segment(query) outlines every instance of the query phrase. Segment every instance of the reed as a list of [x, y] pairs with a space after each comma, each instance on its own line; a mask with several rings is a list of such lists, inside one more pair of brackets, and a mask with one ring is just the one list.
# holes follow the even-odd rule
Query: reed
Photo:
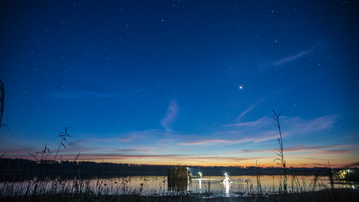
[[[145, 192], [139, 187], [136, 189], [130, 189], [128, 182], [130, 178], [124, 178], [117, 183], [101, 182], [94, 186], [90, 184], [90, 180], [79, 179], [75, 178], [69, 181], [63, 181], [59, 178], [55, 179], [46, 179], [42, 181], [34, 180], [21, 183], [11, 183], [7, 182], [0, 185], [0, 201], [94, 201], [98, 202], [103, 201], [230, 201], [285, 201], [354, 201], [359, 195], [358, 191], [351, 189], [334, 189], [334, 193], [332, 189], [324, 189], [321, 191], [306, 191], [305, 182], [300, 182], [297, 176], [292, 177], [292, 188], [286, 195], [280, 194], [275, 190], [259, 190], [260, 185], [260, 181], [257, 181], [257, 188], [255, 188], [249, 183], [251, 187], [245, 191], [245, 193], [232, 194], [230, 198], [226, 198], [223, 193], [210, 190], [210, 181], [207, 182], [206, 192], [201, 194], [183, 191], [179, 192]], [[325, 186], [321, 182], [318, 186]], [[337, 196], [335, 199], [334, 194]]]
[[[251, 182], [246, 180], [247, 185], [245, 189], [240, 185], [241, 190], [232, 193], [231, 198], [224, 197], [224, 193], [219, 193], [211, 189], [211, 181], [204, 182], [205, 193], [194, 193], [183, 190], [171, 192], [156, 192], [155, 190], [151, 192], [144, 192], [141, 186], [135, 189], [130, 189], [129, 185], [130, 179], [123, 178], [122, 181], [105, 184], [100, 181], [101, 175], [101, 167], [99, 170], [96, 185], [91, 185], [89, 181], [83, 178], [82, 171], [78, 169], [78, 175], [73, 180], [65, 181], [55, 177], [50, 177], [44, 174], [42, 168], [39, 176], [35, 179], [25, 181], [21, 183], [9, 182], [0, 183], [0, 201], [20, 201], [24, 202], [31, 201], [51, 201], [55, 202], [66, 201], [74, 201], [78, 202], [87, 201], [95, 202], [120, 201], [264, 201], [270, 202], [279, 201], [316, 201], [320, 202], [325, 201], [355, 201], [359, 196], [358, 190], [352, 189], [341, 189], [335, 188], [334, 183], [333, 173], [329, 166], [318, 171], [314, 178], [313, 189], [308, 188], [306, 180], [301, 182], [297, 176], [292, 174], [290, 187], [288, 187], [288, 179], [286, 171], [286, 162], [284, 159], [284, 148], [279, 118], [281, 113], [277, 114], [273, 109], [274, 117], [279, 133], [278, 143], [279, 147], [278, 157], [274, 160], [281, 166], [282, 172], [279, 189], [276, 191], [273, 184], [273, 189], [266, 190], [262, 188], [260, 178], [261, 180], [260, 165], [256, 165], [257, 170], [256, 177], [257, 187], [253, 186]], [[46, 144], [42, 151], [30, 154], [41, 167], [43, 163], [51, 153]], [[66, 137], [72, 137], [67, 133], [70, 127], [66, 127], [64, 132], [59, 134], [61, 140], [53, 161], [55, 163], [61, 147], [65, 148]], [[321, 184], [319, 177], [322, 170], [326, 171], [330, 181], [330, 188], [326, 187], [320, 187], [321, 191], [315, 191], [316, 186], [326, 186]], [[78, 166], [75, 163], [79, 157], [80, 153], [73, 160], [73, 165]], [[34, 177], [31, 170], [28, 177]], [[358, 163], [349, 166], [358, 166]]]
[[71, 137], [71, 136], [67, 134], [67, 130], [72, 127], [68, 127], [66, 128], [65, 126], [65, 132], [61, 132], [59, 135], [59, 136], [61, 139], [61, 141], [59, 145], [58, 149], [54, 158], [54, 162], [55, 161], [59, 151], [62, 145], [66, 150], [65, 144], [63, 143], [64, 139], [66, 143], [67, 141], [66, 137]]
[[274, 109], [273, 111], [274, 115], [273, 119], [276, 121], [276, 125], [275, 125], [278, 129], [279, 135], [278, 142], [279, 146], [279, 150], [278, 153], [276, 153], [279, 157], [273, 160], [275, 161], [279, 161], [278, 165], [280, 165], [282, 172], [283, 180], [281, 180], [281, 183], [283, 183], [283, 190], [281, 185], [279, 191], [284, 193], [285, 195], [287, 192], [287, 181], [286, 166], [286, 162], [284, 159], [284, 149], [282, 136], [280, 122], [279, 123], [279, 118], [281, 114], [281, 112], [280, 112], [277, 114]]

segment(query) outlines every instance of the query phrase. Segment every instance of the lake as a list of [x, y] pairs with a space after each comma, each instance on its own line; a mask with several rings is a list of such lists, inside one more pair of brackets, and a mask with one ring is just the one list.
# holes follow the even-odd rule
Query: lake
[[[201, 178], [193, 179], [189, 181], [185, 180], [175, 181], [168, 181], [166, 176], [138, 176], [116, 177], [112, 177], [96, 179], [89, 179], [83, 180], [83, 184], [88, 185], [98, 192], [100, 191], [105, 193], [114, 194], [130, 194], [134, 192], [141, 192], [141, 194], [145, 195], [168, 194], [181, 192], [202, 193], [213, 193], [219, 196], [247, 195], [250, 193], [259, 193], [261, 188], [263, 193], [272, 193], [279, 190], [281, 176], [275, 175], [262, 175], [259, 179], [259, 187], [258, 185], [256, 176], [245, 175], [243, 176], [229, 176], [230, 182], [222, 182], [226, 178], [223, 176], [208, 176]], [[297, 176], [295, 177], [289, 176], [287, 182], [288, 186], [287, 190], [299, 192], [304, 191], [311, 191], [313, 188], [314, 176]], [[61, 184], [70, 187], [82, 181], [77, 179], [69, 180], [60, 180], [59, 178], [55, 180], [49, 180], [45, 182], [38, 182], [48, 189], [55, 184]], [[330, 188], [330, 182], [328, 177], [319, 176], [315, 190], [321, 190], [326, 188]], [[19, 187], [33, 183], [36, 179], [32, 181], [20, 182], [13, 182], [14, 187]], [[335, 188], [346, 187], [349, 185], [342, 185], [336, 184]], [[8, 182], [1, 182], [0, 187], [10, 183]], [[59, 190], [62, 186], [58, 186]]]

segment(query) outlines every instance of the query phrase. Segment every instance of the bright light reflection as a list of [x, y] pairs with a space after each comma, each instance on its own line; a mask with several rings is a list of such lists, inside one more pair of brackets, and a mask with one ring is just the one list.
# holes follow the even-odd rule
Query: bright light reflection
[[229, 197], [229, 194], [230, 186], [232, 182], [229, 178], [228, 174], [226, 172], [225, 175], [225, 179], [223, 180], [223, 184], [226, 191], [226, 197]]
[[229, 192], [231, 183], [228, 181], [224, 182], [223, 182], [225, 190], [226, 190], [226, 197], [229, 197]]
[[201, 179], [199, 179], [199, 188], [201, 192]]

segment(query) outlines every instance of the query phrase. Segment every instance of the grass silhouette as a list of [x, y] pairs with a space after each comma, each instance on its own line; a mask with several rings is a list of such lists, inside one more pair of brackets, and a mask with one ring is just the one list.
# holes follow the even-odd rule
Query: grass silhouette
[[287, 192], [287, 181], [286, 166], [286, 162], [284, 159], [284, 149], [282, 136], [280, 122], [279, 123], [279, 118], [281, 114], [281, 112], [277, 114], [274, 109], [273, 111], [274, 115], [273, 119], [276, 121], [276, 125], [274, 125], [278, 128], [279, 134], [278, 142], [280, 149], [278, 153], [275, 153], [280, 157], [273, 160], [275, 161], [279, 161], [281, 162], [276, 164], [280, 165], [282, 171], [283, 181], [281, 179], [281, 183], [283, 183], [283, 190], [281, 185], [279, 191], [284, 193], [285, 195]]
[[[94, 186], [90, 185], [90, 181], [83, 178], [82, 171], [77, 168], [78, 174], [73, 180], [67, 181], [51, 175], [51, 166], [49, 170], [44, 169], [45, 161], [51, 153], [50, 149], [46, 145], [42, 151], [31, 154], [29, 153], [40, 166], [40, 173], [36, 179], [17, 183], [5, 181], [0, 183], [0, 201], [20, 201], [24, 202], [31, 201], [52, 201], [56, 202], [61, 201], [89, 201], [94, 202], [111, 201], [264, 201], [277, 201], [316, 201], [320, 202], [325, 201], [356, 201], [359, 197], [358, 189], [338, 189], [334, 187], [334, 183], [333, 170], [329, 167], [318, 170], [314, 180], [313, 189], [306, 189], [305, 182], [300, 183], [297, 176], [292, 175], [291, 191], [288, 190], [286, 167], [286, 162], [284, 158], [284, 150], [281, 127], [279, 120], [281, 113], [277, 113], [273, 109], [274, 117], [279, 134], [278, 143], [279, 145], [278, 158], [274, 159], [281, 168], [282, 173], [280, 183], [279, 190], [268, 190], [262, 189], [260, 179], [261, 175], [260, 168], [256, 163], [257, 173], [257, 187], [252, 187], [243, 192], [228, 198], [211, 190], [210, 186], [210, 181], [206, 184], [204, 193], [194, 193], [185, 191], [175, 192], [166, 192], [160, 193], [156, 192], [144, 194], [142, 187], [135, 189], [129, 189], [127, 180], [118, 183], [106, 184], [100, 182], [101, 172], [99, 168], [97, 182]], [[315, 191], [320, 173], [325, 170], [329, 178], [331, 187], [319, 191]], [[71, 137], [68, 133], [69, 126], [64, 131], [59, 134], [61, 140], [58, 148], [52, 161], [56, 164], [61, 147], [66, 148], [67, 137]], [[72, 166], [78, 166], [76, 162], [80, 155], [79, 152], [72, 162]], [[29, 173], [30, 179], [35, 177], [32, 168]], [[348, 165], [356, 167], [359, 163]], [[1, 159], [5, 154], [0, 157]], [[61, 163], [62, 157], [59, 162]]]

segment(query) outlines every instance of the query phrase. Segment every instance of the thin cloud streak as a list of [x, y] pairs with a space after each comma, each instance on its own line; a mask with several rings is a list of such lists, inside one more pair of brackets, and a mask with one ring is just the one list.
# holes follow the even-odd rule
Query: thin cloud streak
[[[315, 132], [319, 130], [322, 130], [330, 128], [337, 120], [335, 119], [339, 116], [333, 116], [329, 115], [327, 116], [319, 117], [312, 120], [304, 120], [299, 117], [289, 117], [281, 116], [281, 125], [282, 125], [284, 129], [286, 126], [290, 126], [289, 130], [285, 133], [291, 135], [304, 133]], [[229, 124], [223, 125], [221, 126], [230, 127], [246, 127], [253, 130], [257, 130], [268, 125], [270, 125], [274, 124], [273, 119], [270, 117], [265, 116], [257, 120], [249, 122], [244, 122], [233, 124]]]
[[[305, 152], [314, 152], [327, 153], [334, 154], [332, 153], [342, 154], [351, 153], [355, 151], [358, 151], [359, 149], [350, 149], [353, 148], [359, 148], [359, 145], [340, 145], [320, 146], [307, 146], [301, 145], [299, 146], [289, 147], [284, 149], [286, 153]], [[278, 151], [278, 149], [271, 149], [269, 150], [242, 150], [239, 152], [244, 153], [266, 153], [273, 152], [273, 153]], [[344, 148], [348, 148], [349, 149], [344, 149]]]
[[137, 149], [119, 149], [115, 151], [119, 152], [123, 152], [125, 153], [134, 152], [149, 152], [149, 150]]
[[236, 120], [237, 123], [239, 119], [240, 120], [243, 116], [254, 108], [253, 104], [251, 107], [250, 107], [239, 115], [239, 116]]
[[167, 109], [167, 111], [165, 117], [162, 119], [161, 124], [167, 131], [169, 131], [171, 126], [173, 122], [177, 116], [178, 111], [179, 113], [179, 108], [176, 102], [177, 101], [171, 100]]
[[127, 136], [129, 137], [121, 138], [117, 138], [117, 140], [124, 142], [130, 142], [133, 138], [134, 140], [134, 136]]
[[249, 122], [243, 122], [234, 124], [230, 124], [224, 125], [222, 126], [243, 126], [254, 127], [259, 125], [264, 126], [262, 125], [267, 125], [269, 124], [269, 120], [272, 121], [269, 117], [263, 117], [255, 121]]
[[267, 63], [261, 66], [262, 67], [269, 66], [267, 67], [274, 66], [281, 66], [299, 59], [305, 56], [313, 53], [316, 49], [322, 45], [323, 45], [328, 42], [325, 40], [320, 40], [318, 41], [317, 41], [315, 45], [314, 45], [310, 48], [307, 50], [301, 51], [293, 55], [288, 56], [278, 60], [274, 61], [270, 63]]
[[245, 114], [246, 114], [251, 111], [252, 111], [252, 109], [256, 106], [253, 105], [251, 106], [246, 110], [240, 114], [236, 120], [237, 123]]
[[253, 108], [254, 108], [263, 100], [261, 100], [256, 103], [252, 105], [246, 110], [240, 114], [238, 118], [237, 117], [236, 122], [237, 122], [245, 115], [249, 112], [253, 110]]
[[180, 143], [177, 145], [206, 145], [223, 144], [237, 144], [245, 142], [260, 142], [272, 139], [276, 139], [278, 137], [276, 136], [270, 136], [270, 137], [252, 138], [233, 139], [210, 139], [202, 141], [190, 142], [184, 143]]
[[105, 138], [99, 139], [97, 140], [111, 142], [115, 141], [119, 141], [129, 143], [127, 142], [132, 142], [132, 140], [136, 139], [140, 139], [145, 137], [142, 135], [136, 135], [132, 134], [126, 137], [120, 138]]
[[[125, 133], [119, 133], [109, 134], [109, 136], [115, 136], [111, 138], [96, 138], [92, 140], [101, 141], [112, 142], [116, 141], [127, 142], [133, 142], [133, 140], [142, 140], [146, 138], [157, 138], [162, 137], [169, 134], [164, 130], [155, 129], [151, 129], [149, 130], [137, 131], [133, 131]], [[175, 134], [175, 131], [171, 131], [171, 134]], [[121, 137], [116, 137], [116, 136], [123, 136]]]
[[272, 61], [271, 65], [276, 66], [282, 65], [287, 63], [298, 59], [312, 52], [315, 48], [313, 47], [307, 50], [308, 51], [303, 51], [298, 53], [294, 55], [289, 56], [273, 62]]
[[335, 116], [328, 115], [328, 116], [319, 117], [315, 119], [311, 120], [305, 120], [301, 119], [298, 117], [291, 118], [285, 117], [285, 118], [283, 123], [291, 127], [290, 133], [303, 133], [314, 132], [320, 130], [327, 129], [331, 127], [337, 121]]

